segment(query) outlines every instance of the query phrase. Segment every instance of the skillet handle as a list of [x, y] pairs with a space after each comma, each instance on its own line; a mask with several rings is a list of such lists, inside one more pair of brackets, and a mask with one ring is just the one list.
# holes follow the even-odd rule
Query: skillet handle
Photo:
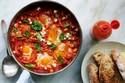
[[23, 70], [23, 71], [16, 83], [35, 83], [32, 79], [29, 72], [27, 70]]

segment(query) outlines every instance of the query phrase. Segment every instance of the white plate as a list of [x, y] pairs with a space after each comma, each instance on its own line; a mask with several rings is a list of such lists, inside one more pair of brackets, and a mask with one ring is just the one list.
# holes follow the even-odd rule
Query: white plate
[[93, 54], [98, 51], [102, 52], [106, 54], [110, 54], [109, 55], [111, 54], [111, 50], [115, 49], [121, 52], [125, 52], [125, 45], [117, 42], [102, 42], [100, 43], [99, 43], [94, 46], [88, 51], [83, 60], [81, 70], [82, 79], [84, 83], [89, 83], [88, 70], [87, 68], [88, 64], [93, 63], [94, 63], [94, 61], [92, 55]]

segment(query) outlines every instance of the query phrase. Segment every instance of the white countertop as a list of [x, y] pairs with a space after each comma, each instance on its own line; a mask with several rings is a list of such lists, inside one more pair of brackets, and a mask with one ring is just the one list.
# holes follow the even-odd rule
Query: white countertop
[[[56, 1], [64, 5], [70, 9], [75, 15], [79, 22], [83, 33], [83, 43], [82, 48], [78, 57], [72, 65], [68, 68], [60, 73], [50, 76], [45, 76], [31, 75], [33, 79], [36, 83], [82, 83], [81, 74], [81, 67], [82, 61], [86, 53], [89, 49], [92, 46], [97, 43], [95, 40], [93, 40], [90, 34], [90, 31], [94, 23], [100, 20], [105, 20], [109, 22], [110, 22], [115, 19], [119, 20], [119, 21], [121, 25], [119, 29], [117, 30], [113, 30], [112, 35], [107, 39], [101, 42], [108, 41], [115, 41], [120, 42], [125, 44], [125, 1], [123, 0], [54, 0], [52, 1]], [[15, 15], [17, 11], [26, 5], [37, 0], [0, 0], [0, 22], [3, 18], [6, 22], [8, 27], [11, 20], [14, 15]], [[2, 73], [1, 66], [0, 69], [0, 83], [15, 83], [19, 76], [21, 72], [21, 69], [15, 77], [9, 78], [4, 77]], [[5, 45], [2, 34], [1, 29], [1, 25], [0, 28], [0, 66], [2, 65], [2, 61], [5, 56]]]

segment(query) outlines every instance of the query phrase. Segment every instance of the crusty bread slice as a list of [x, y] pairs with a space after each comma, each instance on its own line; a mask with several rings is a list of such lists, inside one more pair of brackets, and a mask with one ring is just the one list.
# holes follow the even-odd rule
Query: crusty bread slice
[[99, 77], [101, 82], [104, 83], [112, 83], [113, 82], [113, 78], [115, 75], [114, 64], [112, 60], [109, 55], [105, 55], [101, 60], [99, 68]]
[[89, 74], [90, 82], [91, 83], [101, 83], [99, 81], [98, 68], [94, 63], [92, 63], [88, 65]]
[[101, 52], [97, 52], [93, 54], [93, 57], [98, 66], [100, 65], [101, 61], [101, 59], [106, 55]]
[[[114, 83], [125, 83], [125, 79], [123, 75], [125, 71], [123, 71], [124, 69], [122, 69], [124, 67], [120, 68], [120, 66], [122, 65], [122, 62], [120, 61], [119, 54], [117, 50], [113, 50], [111, 51], [111, 54], [113, 58], [113, 60], [115, 63], [116, 66], [115, 66], [115, 69], [116, 69], [116, 74], [114, 78], [117, 78], [115, 79], [117, 82]], [[125, 61], [125, 58], [123, 57]], [[118, 69], [120, 70], [118, 71]], [[117, 66], [119, 66], [117, 67]], [[122, 77], [121, 76], [122, 75]], [[123, 77], [123, 79], [122, 78]], [[120, 72], [119, 71], [120, 71]], [[120, 74], [121, 73], [121, 74]], [[123, 79], [124, 79], [124, 80]]]

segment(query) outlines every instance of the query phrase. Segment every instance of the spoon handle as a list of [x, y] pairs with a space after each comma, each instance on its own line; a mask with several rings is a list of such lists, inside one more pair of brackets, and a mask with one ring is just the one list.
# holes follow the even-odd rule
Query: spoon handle
[[7, 36], [7, 29], [6, 24], [4, 20], [2, 20], [1, 23], [2, 31], [5, 43], [6, 47], [6, 49], [8, 49]]

